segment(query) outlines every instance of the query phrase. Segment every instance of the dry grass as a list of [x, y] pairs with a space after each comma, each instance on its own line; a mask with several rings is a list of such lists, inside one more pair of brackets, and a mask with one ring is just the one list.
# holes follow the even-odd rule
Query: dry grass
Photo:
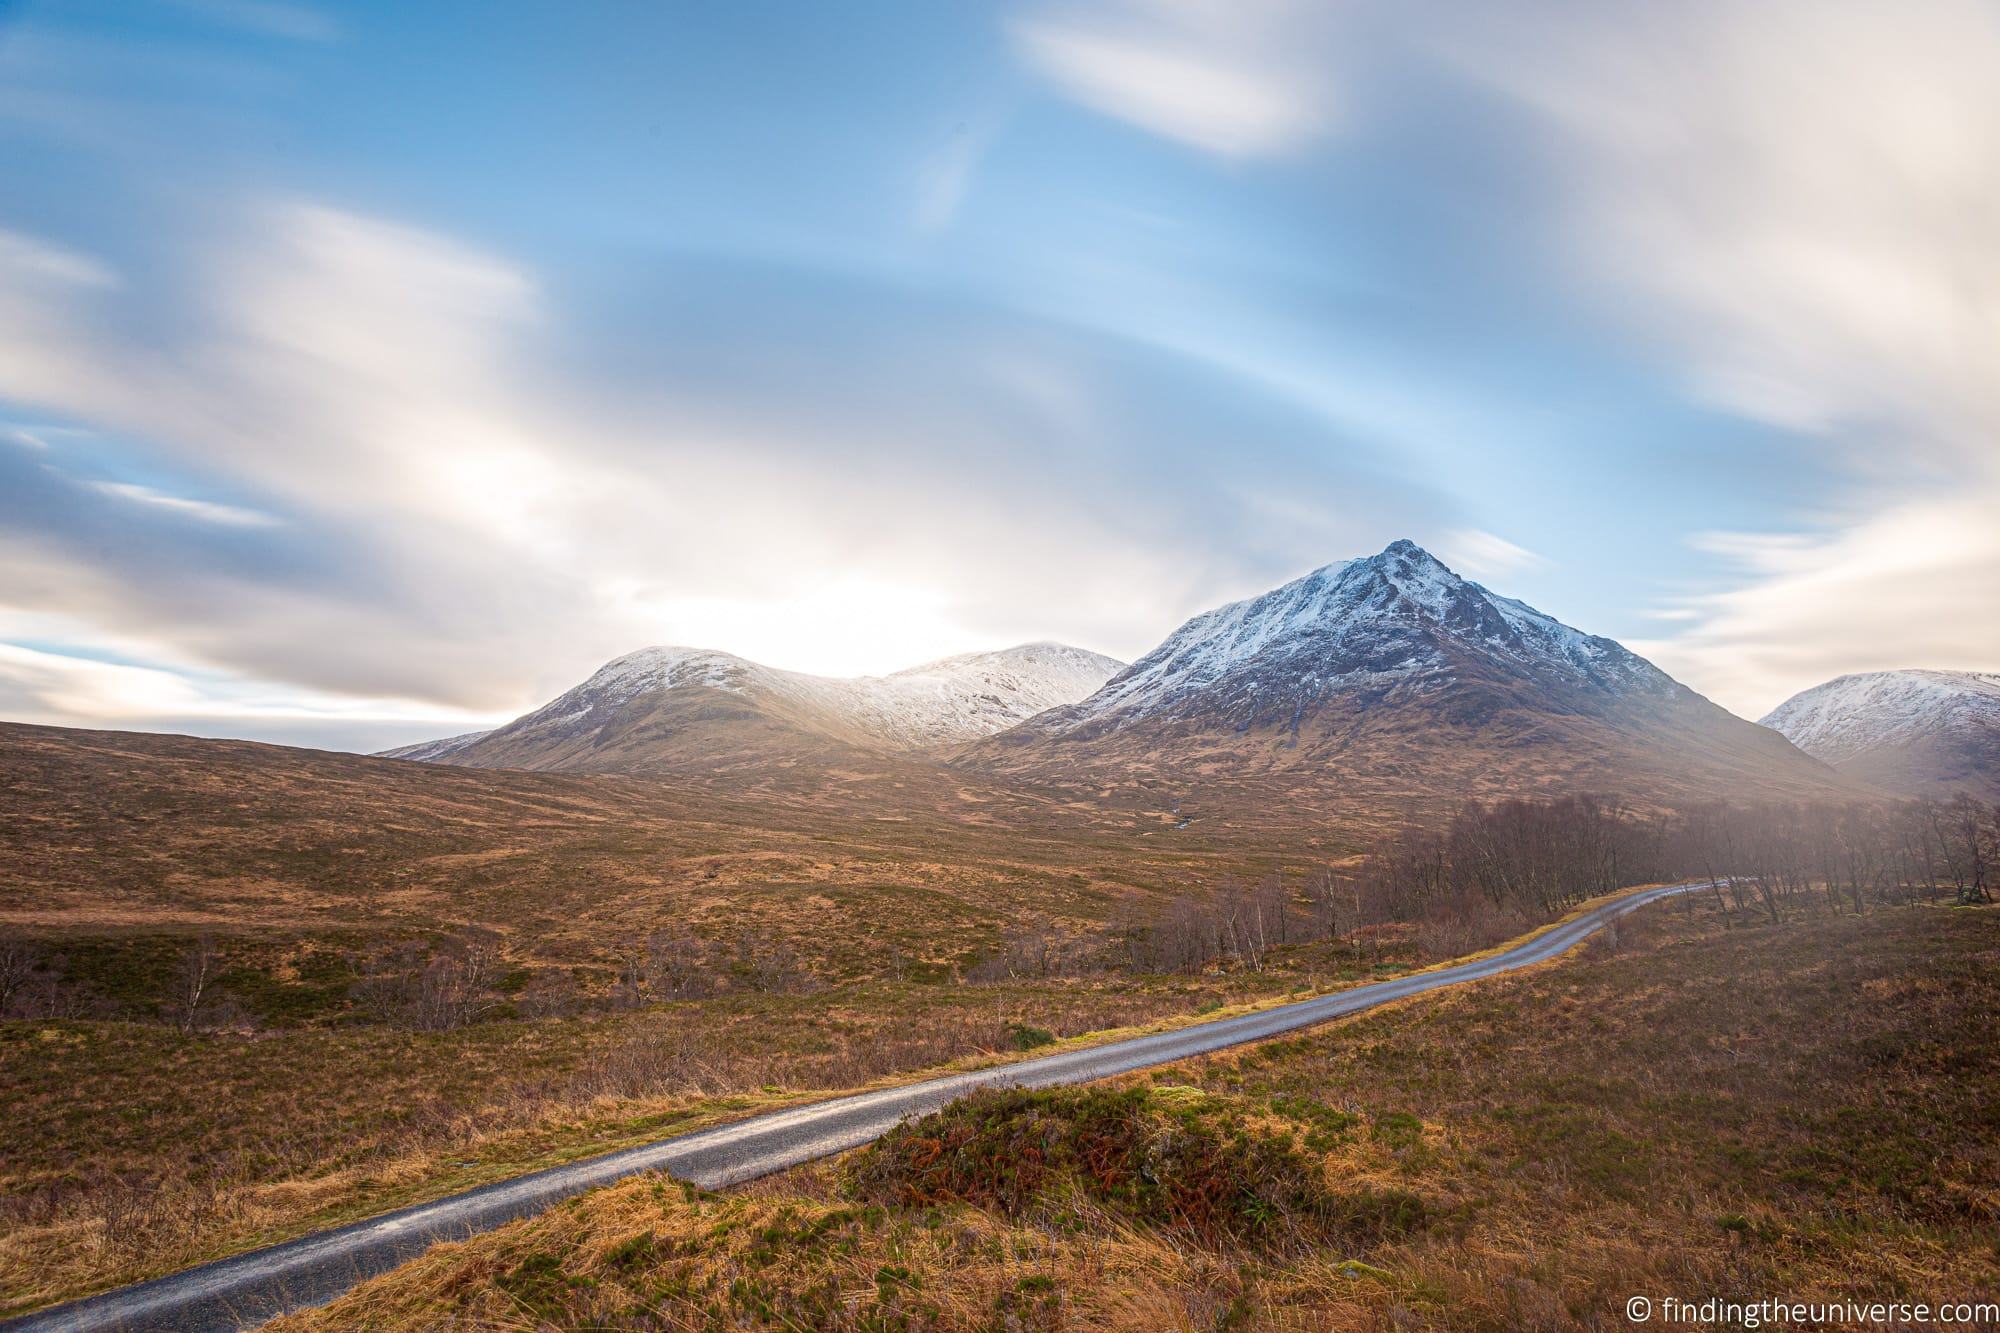
[[1286, 1128], [1336, 1192], [1399, 1190], [1422, 1199], [1428, 1225], [1414, 1235], [1269, 1247], [1193, 1238], [1070, 1190], [1039, 1208], [994, 1211], [942, 1197], [886, 1208], [849, 1199], [853, 1177], [839, 1166], [805, 1169], [726, 1197], [699, 1196], [658, 1178], [635, 1180], [462, 1245], [447, 1246], [281, 1328], [1039, 1329], [1622, 1328], [1625, 1296], [1961, 1299], [2000, 1293], [2000, 1120], [2000, 912], [1915, 907], [1726, 932], [1694, 902], [1625, 922], [1617, 942], [1547, 968], [1433, 996], [1325, 1030], [1129, 1080], [1162, 1098], [1217, 1098], [1253, 1126]]
[[[613, 776], [483, 772], [229, 742], [0, 724], [0, 944], [23, 940], [90, 997], [90, 1021], [0, 1022], [0, 1094], [11, 1116], [0, 1154], [0, 1311], [24, 1308], [543, 1163], [649, 1137], [756, 1100], [836, 1089], [1012, 1046], [1011, 1021], [1069, 1036], [1361, 977], [1354, 959], [1318, 958], [1265, 976], [960, 986], [952, 983], [1026, 919], [1081, 932], [1227, 873], [1252, 876], [1320, 854], [1329, 838], [1318, 831], [1277, 852], [1198, 830], [1177, 831], [1142, 803], [1095, 809], [915, 770], [811, 781], [773, 776], [750, 792]], [[516, 998], [547, 977], [601, 1002], [634, 942], [665, 926], [724, 944], [752, 936], [795, 953], [812, 995], [750, 993], [627, 1012], [482, 1024], [430, 1035], [374, 1024], [350, 996], [357, 960], [394, 946], [476, 928], [495, 937]], [[197, 934], [213, 935], [250, 1030], [187, 1034], [128, 1020], [162, 1015], [177, 956]]]
[[477, 927], [495, 931], [518, 964], [605, 974], [627, 944], [665, 926], [719, 939], [753, 933], [785, 943], [825, 982], [881, 975], [891, 964], [949, 975], [991, 950], [1003, 931], [1033, 916], [1078, 929], [1224, 875], [1303, 867], [1351, 847], [1319, 827], [1276, 845], [1220, 828], [1172, 830], [1164, 814], [1134, 805], [1090, 809], [1020, 790], [975, 787], [920, 767], [858, 793], [829, 780], [748, 792], [666, 780], [462, 769], [235, 742], [0, 724], [0, 932], [49, 945], [222, 931], [247, 948], [304, 939], [349, 942]]
[[1060, 1039], [1163, 1021], [1188, 1021], [1219, 1008], [1352, 982], [1405, 963], [1355, 964], [1300, 949], [1285, 970], [1195, 978], [1101, 979], [966, 987], [868, 982], [807, 995], [740, 995], [574, 1019], [479, 1024], [453, 1032], [421, 1033], [374, 1025], [184, 1035], [150, 1024], [74, 1021], [0, 1024], [0, 1094], [11, 1114], [0, 1162], [0, 1312], [17, 1311], [548, 1164], [657, 1138], [718, 1118], [950, 1065], [1018, 1057], [1023, 1029], [1041, 1029]]

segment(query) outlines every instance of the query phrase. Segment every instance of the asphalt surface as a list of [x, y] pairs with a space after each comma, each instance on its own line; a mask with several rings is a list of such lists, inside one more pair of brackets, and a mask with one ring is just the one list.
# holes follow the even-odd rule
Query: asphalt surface
[[7, 1321], [5, 1330], [229, 1330], [251, 1327], [291, 1310], [326, 1303], [365, 1279], [388, 1270], [444, 1240], [458, 1240], [542, 1211], [563, 1198], [642, 1172], [663, 1171], [707, 1189], [735, 1184], [868, 1143], [907, 1117], [922, 1115], [974, 1089], [993, 1086], [1042, 1087], [1085, 1082], [1277, 1036], [1403, 998], [1536, 964], [1567, 951], [1619, 916], [1669, 896], [1711, 886], [1703, 881], [1635, 891], [1505, 951], [1442, 969], [1373, 983], [1256, 1013], [779, 1111], [507, 1180]]

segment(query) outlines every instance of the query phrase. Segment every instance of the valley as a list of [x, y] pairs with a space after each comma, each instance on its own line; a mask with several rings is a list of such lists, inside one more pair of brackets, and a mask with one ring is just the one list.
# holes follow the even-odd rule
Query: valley
[[[644, 1177], [417, 1261], [279, 1329], [408, 1328], [527, 1319], [560, 1328], [737, 1321], [760, 1327], [1078, 1328], [1421, 1329], [1623, 1328], [1633, 1294], [1812, 1292], [1816, 1298], [1893, 1301], [1928, 1291], [1994, 1299], [1992, 1094], [1995, 915], [1906, 908], [1866, 917], [1817, 916], [1780, 927], [1725, 928], [1698, 896], [1679, 909], [1636, 916], [1586, 957], [1291, 1038], [1137, 1075], [1112, 1085], [1122, 1102], [1052, 1092], [914, 1123], [896, 1143], [719, 1195]], [[1170, 1126], [1188, 1146], [1183, 1160], [1260, 1202], [1248, 1220], [1203, 1229], [1126, 1187], [1130, 1177], [1051, 1168], [1051, 1178], [1025, 1199], [925, 1169], [926, 1144], [954, 1141], [997, 1182], [1011, 1150], [1069, 1132], [1117, 1147]], [[1231, 1151], [1232, 1132], [1267, 1148]]]
[[1461, 579], [1419, 548], [1403, 542], [1191, 621], [1130, 666], [1046, 643], [847, 682], [776, 672], [728, 655], [642, 649], [511, 725], [373, 756], [148, 734], [0, 725], [0, 1088], [17, 1114], [0, 1174], [0, 1310], [17, 1313], [489, 1184], [852, 1092], [1038, 1058], [1101, 1076], [1093, 1051], [1126, 1038], [1179, 1060], [1208, 1028], [1269, 1038], [1286, 1002], [1320, 995], [1314, 1016], [1536, 930], [1596, 894], [1694, 876], [1726, 882], [1607, 933], [1614, 954], [1629, 933], [1811, 932], [1824, 917], [1864, 921], [1990, 902], [1994, 809], [1965, 796], [1903, 803], [1709, 703], [1631, 653]]

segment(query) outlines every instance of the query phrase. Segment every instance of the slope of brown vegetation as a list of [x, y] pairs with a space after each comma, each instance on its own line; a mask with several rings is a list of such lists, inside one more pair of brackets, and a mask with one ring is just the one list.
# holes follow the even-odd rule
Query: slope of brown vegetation
[[[246, 934], [491, 929], [546, 963], [612, 965], [618, 943], [668, 925], [766, 933], [833, 978], [881, 961], [888, 940], [901, 956], [948, 967], [1028, 910], [1056, 921], [1101, 921], [1120, 900], [1186, 884], [1211, 871], [1255, 866], [1266, 853], [1200, 830], [1173, 831], [1165, 811], [1072, 808], [1028, 792], [983, 788], [923, 767], [857, 784], [822, 775], [740, 791], [617, 776], [491, 772], [237, 742], [0, 724], [0, 928], [54, 937], [212, 929]], [[1302, 836], [1300, 849], [1332, 845], [1332, 831]]]
[[[1724, 928], [1714, 903], [1687, 901], [1629, 921], [1588, 956], [1438, 995], [1317, 1032], [1126, 1081], [1146, 1094], [1072, 1094], [976, 1121], [959, 1146], [983, 1145], [1031, 1110], [1016, 1151], [1048, 1141], [1070, 1166], [1039, 1178], [1032, 1207], [981, 1188], [955, 1194], [925, 1141], [951, 1142], [949, 1117], [844, 1166], [807, 1169], [727, 1197], [703, 1196], [656, 1178], [633, 1181], [415, 1262], [281, 1328], [419, 1328], [460, 1321], [484, 1327], [1053, 1329], [1624, 1328], [1627, 1297], [1973, 1300], [1999, 1295], [2000, 1035], [2000, 917], [1993, 910], [1906, 906], [1855, 917], [1825, 910], [1773, 926]], [[1312, 1163], [1326, 1197], [1394, 1191], [1420, 1201], [1422, 1223], [1332, 1239], [1194, 1231], [1119, 1201], [1145, 1193], [1144, 1154], [1125, 1150], [1193, 1103], [1216, 1131], [1202, 1150], [1211, 1168], [1245, 1172], [1229, 1136], [1273, 1135]]]

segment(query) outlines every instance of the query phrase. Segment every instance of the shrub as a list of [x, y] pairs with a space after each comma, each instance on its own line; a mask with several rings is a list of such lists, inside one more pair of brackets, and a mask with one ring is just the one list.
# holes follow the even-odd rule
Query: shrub
[[1298, 1149], [1292, 1133], [1251, 1123], [1237, 1103], [1222, 1099], [1166, 1096], [1150, 1089], [984, 1089], [916, 1121], [905, 1122], [850, 1161], [846, 1185], [857, 1198], [905, 1208], [965, 1202], [1013, 1219], [1055, 1212], [1079, 1196], [1135, 1222], [1179, 1231], [1205, 1241], [1271, 1242], [1306, 1232], [1368, 1242], [1422, 1227], [1426, 1208], [1414, 1195], [1377, 1193], [1337, 1194], [1328, 1187], [1322, 1163]]
[[1025, 1051], [1055, 1044], [1057, 1039], [1051, 1031], [1016, 1021], [1008, 1023], [1007, 1030], [1016, 1049]]

